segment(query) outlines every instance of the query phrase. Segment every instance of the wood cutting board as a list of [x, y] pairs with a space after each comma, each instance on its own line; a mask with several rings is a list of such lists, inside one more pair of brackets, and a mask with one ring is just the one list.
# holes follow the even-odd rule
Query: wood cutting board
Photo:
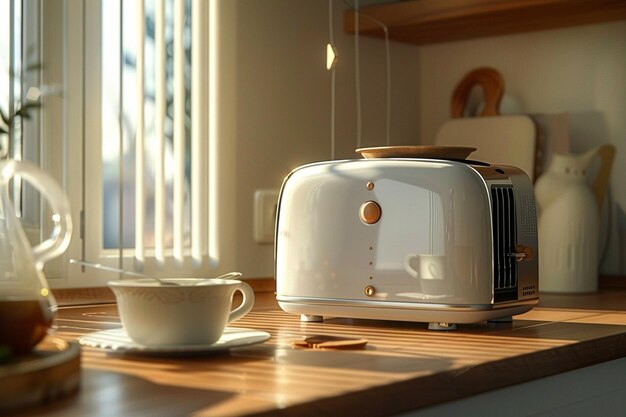
[[[534, 182], [536, 175], [537, 147], [537, 129], [531, 117], [524, 115], [500, 115], [498, 109], [504, 90], [504, 82], [500, 73], [491, 68], [479, 68], [466, 75], [456, 87], [452, 99], [451, 114], [453, 118], [442, 125], [437, 132], [435, 140], [435, 145], [471, 146], [478, 149], [472, 154], [471, 159], [502, 165], [512, 165], [524, 170]], [[476, 85], [483, 87], [485, 106], [479, 117], [462, 117], [469, 94]]]

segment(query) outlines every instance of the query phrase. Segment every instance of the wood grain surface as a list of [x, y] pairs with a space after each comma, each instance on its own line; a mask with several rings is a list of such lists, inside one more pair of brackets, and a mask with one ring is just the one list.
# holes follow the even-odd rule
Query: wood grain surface
[[[298, 317], [278, 310], [271, 292], [258, 294], [255, 310], [233, 325], [267, 331], [272, 336], [267, 342], [207, 356], [187, 357], [163, 357], [110, 354], [95, 348], [82, 348], [82, 388], [76, 396], [13, 415], [20, 416], [177, 416], [182, 415], [207, 416], [379, 416], [395, 414], [626, 356], [626, 292], [608, 292], [571, 298], [570, 307], [550, 307], [550, 303], [563, 304], [558, 295], [542, 301], [543, 305], [515, 319], [512, 323], [461, 325], [456, 332], [429, 332], [425, 323], [416, 323], [330, 318], [321, 323], [302, 323]], [[55, 336], [71, 340], [92, 331], [120, 327], [116, 306], [112, 304], [61, 307], [54, 326]], [[354, 350], [318, 350], [295, 347], [293, 341], [316, 335], [367, 339], [367, 346]]]
[[[389, 39], [419, 45], [483, 37], [542, 30], [626, 19], [626, 2], [621, 0], [447, 0], [411, 0], [360, 7], [359, 32], [369, 36], [384, 37], [385, 33], [379, 22], [387, 26]], [[349, 10], [344, 15], [344, 32], [355, 33], [355, 12]]]

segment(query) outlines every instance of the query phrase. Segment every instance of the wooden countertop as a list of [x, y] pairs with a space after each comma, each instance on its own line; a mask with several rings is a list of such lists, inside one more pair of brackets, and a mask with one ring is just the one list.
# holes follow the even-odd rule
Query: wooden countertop
[[[279, 311], [270, 292], [257, 296], [257, 308], [232, 326], [265, 330], [273, 336], [267, 342], [208, 356], [171, 358], [107, 354], [99, 349], [82, 347], [81, 390], [72, 397], [14, 415], [19, 416], [99, 416], [103, 415], [134, 416], [318, 416], [322, 415], [365, 416], [390, 415], [471, 395], [626, 356], [626, 291], [604, 291], [597, 294], [578, 296], [544, 296], [540, 306], [516, 318], [513, 323], [461, 325], [456, 332], [429, 332], [424, 323], [389, 322], [331, 318], [322, 323], [300, 323], [299, 317]], [[57, 336], [72, 340], [83, 334], [102, 329], [112, 329], [120, 326], [115, 304], [66, 306], [60, 309], [54, 328]], [[337, 351], [296, 348], [291, 344], [304, 336], [320, 334], [366, 338], [369, 342], [365, 349]]]

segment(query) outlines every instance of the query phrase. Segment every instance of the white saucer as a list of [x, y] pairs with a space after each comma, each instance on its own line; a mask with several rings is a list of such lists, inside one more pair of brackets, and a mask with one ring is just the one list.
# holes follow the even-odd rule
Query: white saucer
[[266, 332], [251, 329], [227, 327], [222, 336], [216, 343], [210, 344], [151, 346], [142, 345], [131, 340], [123, 328], [99, 331], [81, 336], [78, 340], [81, 345], [86, 346], [104, 349], [108, 351], [122, 353], [170, 354], [177, 355], [195, 353], [194, 354], [224, 351], [231, 348], [245, 346], [263, 342], [270, 338], [270, 334]]

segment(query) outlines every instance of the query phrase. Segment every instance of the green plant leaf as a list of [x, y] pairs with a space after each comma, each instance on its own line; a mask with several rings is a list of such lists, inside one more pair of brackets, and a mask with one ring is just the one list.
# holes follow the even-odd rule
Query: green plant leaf
[[40, 63], [31, 63], [26, 66], [25, 71], [40, 70], [43, 68], [42, 64]]
[[16, 117], [20, 117], [24, 119], [30, 119], [30, 117], [29, 110], [41, 107], [41, 104], [37, 102], [29, 102], [27, 103], [22, 105], [22, 106], [14, 115], [11, 119], [13, 119]]
[[29, 101], [27, 102], [21, 106], [21, 109], [26, 109], [26, 110], [30, 109], [39, 108], [41, 107], [41, 103], [34, 101]]
[[1, 108], [0, 111], [0, 116], [4, 122], [4, 123], [8, 125], [9, 124], [9, 120], [6, 116], [4, 112], [3, 112]]

